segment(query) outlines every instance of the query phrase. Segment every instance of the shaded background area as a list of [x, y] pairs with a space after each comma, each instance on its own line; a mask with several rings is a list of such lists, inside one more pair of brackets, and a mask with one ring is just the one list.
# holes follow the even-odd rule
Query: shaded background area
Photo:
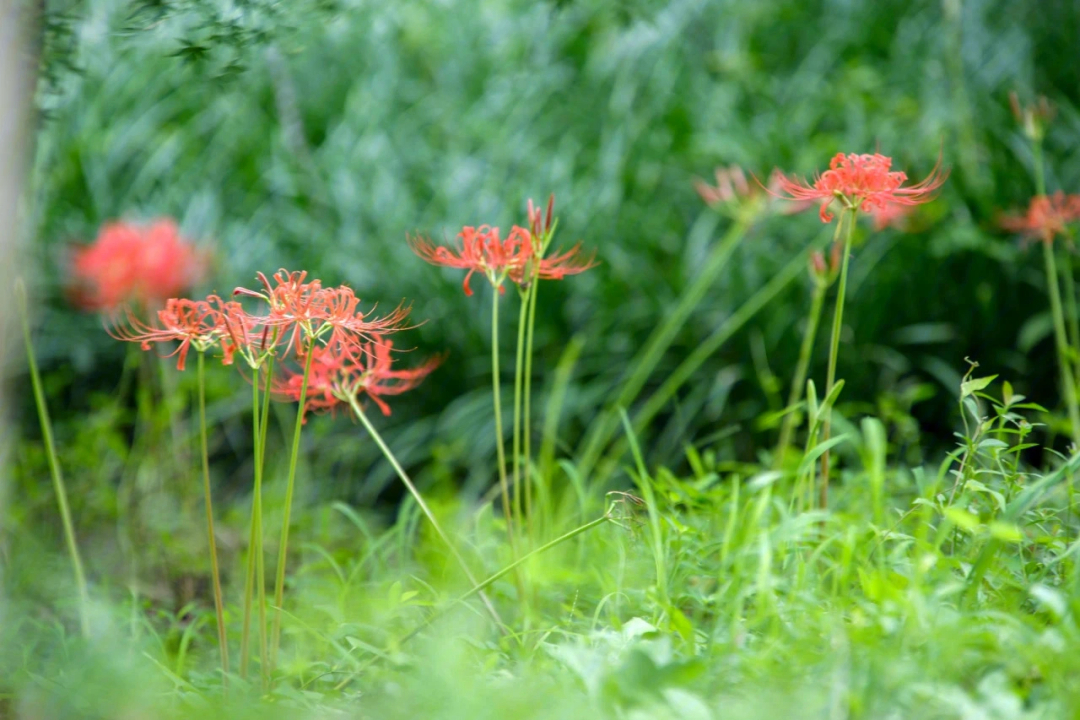
[[[537, 405], [571, 336], [584, 338], [559, 433], [568, 455], [652, 328], [674, 305], [714, 239], [687, 240], [704, 207], [691, 182], [733, 162], [762, 177], [776, 166], [810, 176], [838, 152], [885, 152], [915, 179], [928, 173], [940, 153], [952, 173], [940, 199], [913, 217], [913, 233], [862, 234], [855, 256], [842, 366], [848, 414], [879, 413], [904, 460], [918, 463], [952, 447], [956, 389], [968, 355], [1047, 407], [1057, 406], [1054, 362], [1039, 259], [993, 226], [1000, 210], [1025, 205], [1033, 190], [1030, 152], [1008, 109], [1008, 93], [1045, 94], [1058, 106], [1047, 141], [1049, 189], [1075, 190], [1080, 180], [1080, 121], [1075, 54], [1080, 14], [1075, 2], [905, 1], [528, 2], [523, 0], [243, 3], [100, 2], [50, 5], [35, 163], [27, 265], [40, 292], [37, 341], [81, 526], [117, 512], [113, 488], [127, 471], [135, 402], [119, 388], [127, 350], [105, 335], [99, 317], [72, 310], [63, 291], [71, 243], [90, 242], [105, 221], [175, 216], [186, 235], [213, 249], [217, 261], [206, 291], [253, 284], [255, 271], [302, 267], [329, 283], [348, 282], [363, 298], [391, 305], [408, 298], [423, 325], [407, 335], [420, 356], [446, 351], [449, 359], [421, 390], [396, 399], [385, 433], [422, 482], [481, 493], [493, 480], [486, 291], [465, 298], [458, 274], [427, 267], [405, 246], [407, 232], [452, 236], [463, 224], [523, 224], [525, 200], [556, 193], [562, 243], [585, 242], [603, 264], [585, 275], [544, 286], [538, 322]], [[810, 289], [806, 277], [793, 285], [703, 367], [644, 438], [650, 461], [679, 464], [688, 442], [732, 460], [751, 460], [775, 442], [775, 429], [757, 427], [753, 419], [780, 405], [795, 360]], [[655, 387], [676, 364], [822, 228], [815, 212], [760, 223], [736, 254], [649, 382]], [[394, 502], [391, 471], [347, 419], [317, 418], [311, 425], [303, 501]], [[224, 492], [244, 493], [248, 483], [247, 391], [234, 373], [214, 375], [211, 414], [224, 424], [215, 442], [214, 468]], [[18, 456], [25, 514], [50, 504], [39, 447], [27, 441]], [[28, 393], [19, 408], [28, 441], [37, 437]], [[826, 349], [823, 331], [811, 373], [821, 383]], [[164, 385], [192, 382], [165, 372]]]

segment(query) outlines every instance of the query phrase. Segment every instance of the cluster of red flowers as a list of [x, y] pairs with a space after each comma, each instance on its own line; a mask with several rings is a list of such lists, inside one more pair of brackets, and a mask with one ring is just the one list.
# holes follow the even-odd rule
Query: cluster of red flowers
[[[109, 332], [117, 339], [140, 343], [145, 351], [156, 343], [179, 343], [171, 355], [178, 356], [178, 369], [183, 370], [190, 349], [205, 352], [220, 347], [223, 364], [230, 365], [238, 353], [257, 374], [271, 356], [304, 365], [311, 353], [306, 409], [322, 410], [365, 393], [387, 414], [390, 410], [380, 396], [400, 394], [418, 383], [438, 364], [430, 362], [415, 370], [394, 370], [389, 334], [402, 329], [410, 310], [402, 305], [380, 318], [359, 309], [360, 301], [350, 287], [324, 288], [318, 279], [308, 281], [306, 272], [279, 271], [270, 279], [259, 273], [262, 291], [237, 288], [233, 295], [261, 298], [269, 307], [265, 314], [248, 314], [238, 301], [226, 302], [213, 294], [205, 300], [169, 299], [164, 309], [157, 312], [157, 324], [143, 323], [129, 310], [120, 322], [114, 321]], [[278, 369], [284, 376], [274, 381], [272, 388], [285, 398], [300, 402], [304, 375], [281, 365]]]
[[1080, 195], [1067, 195], [1060, 191], [1051, 196], [1040, 195], [1033, 198], [1030, 203], [1027, 212], [1023, 215], [1001, 217], [1000, 224], [1007, 231], [1019, 233], [1028, 238], [1036, 238], [1049, 243], [1057, 236], [1066, 234], [1069, 225], [1080, 220]]
[[409, 238], [410, 245], [416, 254], [430, 263], [441, 266], [468, 270], [463, 283], [465, 294], [471, 297], [472, 291], [469, 282], [474, 273], [480, 272], [502, 293], [506, 278], [523, 287], [538, 279], [560, 280], [570, 275], [578, 274], [595, 266], [593, 258], [580, 257], [581, 247], [579, 243], [567, 251], [545, 256], [554, 229], [552, 217], [554, 198], [548, 202], [546, 214], [529, 201], [527, 213], [529, 229], [514, 225], [504, 240], [499, 228], [485, 225], [478, 227], [465, 226], [458, 236], [458, 242], [455, 247], [436, 245], [423, 236]]
[[180, 236], [177, 225], [172, 220], [162, 219], [145, 226], [123, 223], [113, 223], [103, 226], [94, 244], [74, 249], [72, 260], [72, 296], [76, 304], [88, 310], [112, 311], [126, 302], [136, 302], [145, 307], [159, 306], [168, 299], [178, 295], [201, 279], [206, 269], [207, 255]]
[[947, 177], [937, 165], [923, 181], [904, 187], [907, 177], [905, 173], [891, 170], [892, 158], [878, 154], [838, 154], [830, 161], [830, 169], [815, 178], [812, 185], [804, 180], [779, 173], [775, 174], [780, 192], [769, 191], [787, 199], [808, 202], [820, 201], [820, 218], [826, 223], [834, 219], [828, 208], [834, 201], [838, 201], [848, 208], [856, 208], [866, 212], [884, 212], [890, 208], [918, 205], [930, 201]]
[[[314, 347], [312, 356], [308, 385], [307, 410], [332, 411], [364, 392], [387, 416], [391, 409], [381, 397], [398, 395], [414, 388], [442, 362], [440, 357], [431, 358], [417, 367], [404, 370], [393, 369], [393, 341], [376, 334], [370, 342], [358, 343], [341, 343]], [[279, 396], [298, 403], [302, 392], [303, 377], [301, 373], [291, 373], [274, 383], [272, 390]]]

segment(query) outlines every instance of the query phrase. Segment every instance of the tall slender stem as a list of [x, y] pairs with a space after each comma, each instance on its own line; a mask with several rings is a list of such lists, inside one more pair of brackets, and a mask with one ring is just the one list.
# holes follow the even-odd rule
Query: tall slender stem
[[81, 633], [84, 638], [89, 638], [90, 633], [89, 616], [89, 600], [87, 584], [71, 518], [66, 489], [56, 452], [49, 414], [32, 345], [28, 317], [25, 288], [21, 280], [16, 280], [16, 292], [33, 393], [38, 414], [48, 462], [61, 517], [67, 547], [71, 560], [79, 598], [79, 616]]
[[775, 467], [779, 467], [790, 442], [795, 426], [796, 413], [793, 408], [802, 398], [802, 394], [805, 387], [812, 352], [828, 286], [827, 282], [816, 279], [809, 312], [794, 376], [787, 403], [787, 412], [784, 418], [776, 451]]
[[262, 410], [259, 426], [260, 433], [257, 456], [258, 481], [253, 498], [253, 506], [257, 527], [255, 538], [256, 558], [256, 581], [260, 635], [260, 649], [265, 679], [268, 655], [266, 583], [265, 574], [265, 539], [263, 519], [263, 506], [262, 485], [265, 478], [267, 438], [271, 394], [270, 390], [273, 374], [275, 357], [271, 354], [266, 361], [265, 384], [262, 394]]
[[1064, 280], [1064, 309], [1068, 327], [1068, 339], [1074, 376], [1080, 371], [1080, 311], [1077, 304], [1076, 285], [1073, 273], [1073, 264], [1069, 249], [1063, 242], [1061, 246], [1062, 264], [1060, 269], [1061, 275]]
[[205, 352], [201, 351], [198, 353], [197, 368], [199, 407], [200, 436], [207, 529], [218, 636], [223, 676], [223, 684], [227, 685], [229, 669], [229, 660], [223, 609], [222, 593], [214, 527], [211, 486], [209, 468], [207, 430], [205, 402]]
[[499, 350], [499, 335], [498, 331], [499, 321], [499, 295], [498, 288], [493, 288], [492, 297], [492, 375], [495, 434], [499, 480], [501, 489], [503, 510], [513, 557], [517, 560], [517, 552], [506, 469], [505, 451], [502, 424], [502, 411], [500, 389]]
[[[837, 361], [838, 356], [849, 265], [852, 237], [857, 218], [857, 208], [851, 208], [841, 213], [838, 220], [837, 237], [846, 216], [849, 223], [843, 246], [843, 256], [837, 296], [835, 304], [824, 398], [828, 397], [834, 387]], [[829, 451], [822, 454], [821, 465], [821, 482], [819, 500], [821, 509], [826, 509], [828, 501], [829, 467]], [[822, 443], [830, 439], [832, 407], [823, 422], [822, 435]]]
[[1067, 336], [1062, 309], [1054, 249], [1051, 242], [1042, 241], [1055, 335], [1057, 354], [1070, 422], [1073, 442], [1080, 446], [1080, 411], [1077, 400], [1075, 379], [1069, 357]]
[[[270, 392], [266, 391], [260, 401], [260, 384], [261, 369], [256, 367], [252, 383], [253, 453], [254, 476], [251, 517], [248, 544], [248, 556], [245, 580], [242, 635], [241, 642], [241, 677], [247, 677], [250, 654], [250, 630], [253, 596], [257, 588], [258, 622], [262, 671], [266, 670], [268, 645], [266, 617], [264, 536], [262, 518], [262, 489]], [[266, 373], [267, 379], [272, 376], [273, 359], [271, 356]]]
[[253, 462], [255, 475], [245, 577], [240, 653], [240, 674], [243, 679], [247, 677], [250, 655], [250, 631], [255, 573], [256, 554], [258, 545], [258, 514], [261, 490], [261, 470], [259, 466], [259, 442], [260, 438], [259, 421], [259, 379], [257, 369], [252, 384], [253, 386], [252, 416], [253, 420]]
[[294, 431], [286, 489], [284, 512], [277, 565], [274, 601], [275, 610], [271, 635], [271, 642], [267, 675], [273, 674], [280, 640], [281, 617], [282, 613], [289, 530], [291, 521], [291, 509], [294, 492], [296, 470], [300, 446], [301, 431], [305, 415], [306, 397], [312, 360], [314, 353], [314, 339], [307, 343], [304, 370]]
[[[448, 548], [472, 586], [476, 586], [477, 582], [468, 565], [453, 542], [445, 532], [422, 496], [364, 412], [354, 396], [349, 396], [348, 400], [351, 408], [376, 443], [432, 526], [441, 540]], [[489, 598], [481, 592], [481, 597], [488, 611], [500, 629], [504, 627], [501, 619]]]
[[527, 322], [524, 377], [523, 438], [524, 456], [523, 460], [526, 522], [531, 545], [536, 543], [535, 526], [532, 503], [531, 422], [532, 417], [531, 406], [531, 392], [533, 341], [538, 290], [540, 283], [538, 277], [530, 286], [529, 295], [529, 310]]
[[514, 495], [513, 509], [517, 526], [521, 529], [523, 516], [522, 503], [522, 494], [524, 490], [520, 471], [522, 463], [521, 440], [522, 377], [526, 322], [528, 307], [529, 289], [520, 293], [520, 306], [515, 359], [513, 414], [512, 465], [512, 481], [511, 485]]

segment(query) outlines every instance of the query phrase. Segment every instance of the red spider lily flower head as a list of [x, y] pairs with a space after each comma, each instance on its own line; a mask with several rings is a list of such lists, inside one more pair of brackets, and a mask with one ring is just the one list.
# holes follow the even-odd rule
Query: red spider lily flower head
[[[177, 370], [184, 371], [188, 351], [193, 347], [200, 352], [205, 352], [219, 342], [225, 335], [221, 309], [222, 301], [215, 296], [211, 296], [205, 301], [172, 298], [167, 301], [164, 309], [156, 311], [158, 326], [141, 322], [128, 308], [124, 320], [114, 322], [107, 330], [112, 337], [119, 340], [140, 343], [143, 350], [149, 350], [154, 343], [179, 342], [178, 347], [166, 357], [177, 355]], [[231, 363], [232, 351], [226, 351], [226, 364]]]
[[527, 210], [526, 208], [529, 229], [534, 239], [548, 239], [554, 230], [553, 219], [555, 197], [553, 193], [549, 197], [546, 208], [546, 212], [542, 212], [539, 206], [534, 205], [532, 199], [527, 200]]
[[286, 351], [294, 350], [299, 355], [304, 355], [307, 347], [319, 341], [325, 344], [336, 344], [369, 339], [375, 335], [388, 333], [401, 329], [410, 312], [408, 307], [400, 306], [384, 317], [373, 317], [373, 311], [365, 312], [359, 309], [360, 300], [351, 288], [345, 285], [334, 288], [324, 288], [319, 280], [307, 281], [306, 271], [291, 272], [283, 269], [274, 274], [272, 281], [260, 272], [257, 276], [264, 288], [262, 292], [241, 288], [234, 289], [234, 294], [260, 298], [269, 304], [269, 312], [264, 316], [248, 316], [249, 325], [262, 328], [261, 347], [264, 351], [276, 345], [279, 338], [285, 341]]
[[1080, 219], [1080, 195], [1066, 195], [1060, 191], [1051, 196], [1037, 196], [1032, 199], [1025, 215], [1002, 217], [999, 221], [1000, 226], [1006, 230], [1022, 234], [1027, 238], [1037, 238], [1049, 243], [1058, 235], [1066, 233], [1070, 224]]
[[258, 369], [273, 351], [278, 335], [278, 330], [265, 325], [262, 317], [254, 316], [247, 313], [239, 302], [223, 302], [219, 300], [220, 304], [222, 334], [221, 343], [224, 365], [231, 365], [235, 354], [239, 353], [251, 369]]
[[1038, 96], [1033, 104], [1022, 106], [1017, 93], [1013, 91], [1009, 94], [1010, 107], [1015, 119], [1022, 127], [1025, 135], [1034, 142], [1040, 142], [1045, 136], [1046, 130], [1056, 113], [1054, 106], [1049, 102], [1045, 96]]
[[502, 292], [504, 279], [513, 272], [519, 272], [534, 253], [532, 235], [528, 230], [514, 225], [508, 236], [502, 240], [499, 228], [485, 225], [478, 228], [466, 226], [458, 236], [459, 241], [456, 248], [434, 245], [429, 239], [419, 236], [410, 238], [409, 243], [414, 252], [429, 263], [441, 266], [468, 270], [463, 283], [466, 296], [473, 295], [469, 282], [474, 273], [479, 272], [485, 275], [491, 284]]
[[[306, 424], [308, 412], [334, 412], [338, 406], [348, 401], [342, 399], [338, 375], [343, 365], [339, 351], [329, 347], [317, 346], [311, 350], [311, 362], [302, 421]], [[273, 383], [272, 390], [275, 396], [286, 401], [299, 402], [303, 388], [303, 372], [286, 372], [285, 377]]]
[[821, 201], [820, 215], [822, 222], [830, 222], [834, 216], [828, 211], [831, 203], [839, 200], [846, 208], [859, 209], [866, 212], [889, 203], [908, 206], [929, 202], [947, 177], [938, 164], [923, 181], [904, 187], [907, 177], [905, 173], [891, 170], [892, 158], [878, 154], [838, 154], [830, 161], [830, 168], [815, 179], [812, 185], [801, 179], [778, 173], [779, 197], [800, 201]]
[[[305, 411], [332, 412], [340, 405], [347, 403], [365, 393], [380, 409], [385, 416], [392, 412], [383, 397], [399, 395], [414, 388], [441, 363], [441, 358], [435, 357], [413, 369], [393, 369], [392, 342], [385, 338], [377, 336], [368, 342], [342, 343], [316, 347], [312, 352]], [[275, 383], [274, 391], [278, 396], [298, 403], [303, 387], [303, 373], [289, 372], [284, 379]]]
[[533, 279], [560, 280], [570, 275], [576, 275], [597, 266], [594, 256], [581, 257], [581, 243], [564, 252], [557, 252], [553, 255], [548, 257], [535, 258], [520, 269], [515, 268], [511, 273], [511, 280], [525, 288]]
[[275, 332], [275, 337], [287, 338], [286, 347], [302, 353], [305, 345], [301, 340], [303, 336], [313, 338], [315, 325], [324, 316], [323, 287], [318, 279], [307, 282], [307, 271], [290, 272], [281, 268], [273, 276], [273, 283], [260, 271], [256, 275], [265, 290], [261, 292], [240, 287], [233, 290], [233, 296], [246, 296], [260, 298], [269, 305], [269, 313], [264, 316], [252, 316], [252, 321], [270, 329]]
[[532, 254], [522, 266], [512, 268], [510, 278], [524, 290], [532, 281], [540, 279], [560, 280], [570, 275], [578, 274], [596, 266], [595, 256], [582, 257], [580, 242], [568, 251], [557, 251], [553, 256], [546, 256], [546, 252], [550, 247], [558, 222], [554, 215], [555, 195], [551, 194], [544, 212], [530, 199], [527, 203], [527, 215], [532, 241], [531, 246]]
[[726, 168], [720, 166], [714, 170], [716, 185], [711, 185], [699, 178], [694, 178], [694, 187], [704, 202], [711, 207], [733, 217], [744, 217], [753, 216], [765, 208], [760, 183], [750, 184], [742, 168], [736, 165], [732, 165]]
[[174, 221], [163, 218], [145, 226], [119, 222], [104, 225], [94, 243], [74, 250], [71, 267], [73, 296], [78, 304], [88, 310], [109, 311], [118, 309], [123, 303], [133, 301], [145, 306], [158, 305], [179, 294], [200, 280], [204, 274], [207, 262], [206, 254], [181, 237]]
[[370, 340], [382, 335], [404, 329], [404, 324], [412, 309], [402, 304], [383, 317], [374, 317], [374, 308], [366, 313], [359, 309], [360, 300], [351, 288], [345, 285], [335, 288], [330, 288], [321, 292], [324, 312], [319, 329], [320, 335], [329, 327], [329, 334], [325, 340], [327, 345], [347, 345], [352, 342]]
[[750, 197], [757, 195], [758, 191], [747, 182], [746, 175], [739, 166], [733, 165], [727, 168], [719, 167], [714, 170], [717, 185], [713, 186], [699, 178], [694, 178], [694, 187], [704, 202], [712, 207], [733, 203], [743, 198]]

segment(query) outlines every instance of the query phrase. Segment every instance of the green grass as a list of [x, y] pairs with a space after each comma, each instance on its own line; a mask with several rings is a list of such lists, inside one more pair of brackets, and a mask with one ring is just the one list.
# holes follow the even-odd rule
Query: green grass
[[[385, 528], [344, 505], [310, 508], [294, 535], [302, 548], [289, 574], [289, 596], [278, 672], [268, 693], [233, 677], [226, 700], [218, 676], [212, 604], [205, 588], [195, 602], [177, 611], [147, 595], [124, 600], [101, 579], [94, 589], [92, 640], [79, 641], [72, 587], [46, 571], [29, 543], [9, 546], [8, 584], [32, 571], [40, 595], [16, 594], [9, 602], [3, 632], [3, 688], [28, 717], [190, 716], [210, 709], [235, 716], [412, 717], [766, 717], [797, 713], [804, 717], [1064, 717], [1076, 710], [1077, 591], [1067, 470], [1080, 466], [1077, 459], [1042, 477], [1018, 461], [1027, 438], [1022, 397], [1005, 407], [993, 386], [969, 401], [971, 412], [992, 420], [939, 466], [906, 468], [889, 465], [877, 420], [839, 427], [835, 452], [844, 468], [829, 513], [792, 511], [796, 471], [730, 470], [712, 454], [688, 450], [689, 474], [638, 464], [628, 468], [640, 495], [587, 493], [580, 507], [569, 493], [556, 519], [563, 530], [609, 511], [612, 517], [527, 562], [528, 613], [517, 615], [516, 586], [508, 575], [488, 586], [513, 632], [501, 636], [475, 599], [456, 601], [469, 588], [412, 502]], [[436, 510], [467, 545], [467, 559], [490, 576], [510, 561], [500, 522], [488, 512], [443, 501]], [[230, 643], [237, 644], [239, 558], [225, 564]]]
[[[260, 2], [229, 41], [196, 22], [215, 4], [184, 2], [160, 23], [120, 2], [74, 6], [71, 53], [47, 45], [46, 116], [37, 137], [26, 254], [41, 380], [89, 589], [87, 640], [50, 474], [51, 455], [28, 392], [19, 400], [0, 549], [0, 718], [251, 717], [470, 718], [1063, 718], [1080, 712], [1077, 545], [1080, 520], [1065, 437], [1041, 260], [994, 228], [998, 211], [1025, 203], [1035, 187], [1032, 153], [1008, 112], [1007, 92], [1047, 93], [1059, 109], [1045, 146], [1048, 187], [1075, 191], [1080, 169], [1072, 39], [1080, 20], [1071, 8], [1034, 9], [1008, 2], [646, 2], [293, 3], [267, 17]], [[472, 569], [510, 631], [498, 630], [460, 567], [361, 426], [342, 417], [313, 417], [301, 439], [277, 665], [269, 685], [237, 675], [252, 471], [249, 393], [233, 372], [212, 366], [206, 376], [209, 457], [233, 676], [222, 686], [203, 517], [196, 377], [105, 337], [98, 317], [75, 313], [64, 300], [65, 247], [113, 217], [171, 214], [218, 255], [207, 289], [225, 293], [278, 266], [305, 267], [329, 283], [348, 282], [367, 300], [415, 302], [417, 356], [449, 351], [444, 367], [374, 422]], [[918, 210], [910, 232], [856, 230], [837, 374], [845, 382], [833, 417], [829, 511], [810, 507], [822, 412], [800, 418], [796, 451], [777, 464], [772, 454], [811, 292], [803, 254], [828, 239], [815, 214], [761, 217], [745, 230], [701, 205], [691, 179], [733, 162], [764, 176], [774, 165], [809, 174], [836, 152], [879, 149], [920, 178], [940, 151], [952, 173], [940, 199]], [[406, 248], [406, 232], [451, 233], [463, 224], [524, 222], [524, 200], [557, 193], [560, 237], [596, 250], [601, 266], [575, 279], [544, 285], [538, 310], [532, 405], [541, 543], [595, 524], [522, 563], [520, 588], [498, 503], [487, 502], [495, 477], [487, 288], [466, 299], [458, 277], [427, 267]], [[295, 408], [272, 404], [263, 502], [268, 574], [276, 573]], [[821, 335], [809, 371], [820, 392], [828, 349]], [[513, 293], [506, 293], [501, 334], [515, 337]], [[965, 355], [998, 380], [973, 385]], [[269, 39], [247, 33], [265, 20], [277, 29]], [[175, 51], [205, 41], [206, 59]]]

